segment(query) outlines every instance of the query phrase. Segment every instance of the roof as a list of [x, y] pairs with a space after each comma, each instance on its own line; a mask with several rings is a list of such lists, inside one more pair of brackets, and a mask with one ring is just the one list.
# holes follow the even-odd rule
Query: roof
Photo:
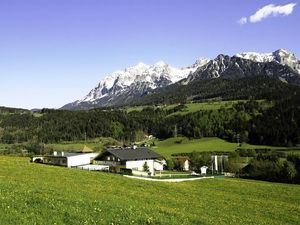
[[152, 159], [156, 159], [161, 158], [163, 157], [159, 154], [147, 148], [142, 147], [144, 148], [138, 148], [134, 149], [128, 148], [119, 148], [107, 149], [99, 156], [95, 158], [101, 158], [102, 155], [108, 152], [109, 153], [115, 156], [121, 160], [133, 160]]
[[83, 149], [82, 148], [81, 153], [89, 153], [93, 152], [93, 150], [85, 145]]
[[70, 157], [84, 155], [89, 154], [91, 153], [75, 153], [71, 152], [69, 153], [64, 153], [62, 156], [62, 153], [57, 153], [57, 155], [47, 155], [44, 157], [55, 157], [60, 158], [64, 157], [65, 158]]

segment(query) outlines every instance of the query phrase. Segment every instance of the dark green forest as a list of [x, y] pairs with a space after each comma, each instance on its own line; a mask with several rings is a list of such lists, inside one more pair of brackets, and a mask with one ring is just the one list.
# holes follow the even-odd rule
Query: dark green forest
[[234, 79], [228, 79], [220, 78], [196, 81], [190, 83], [186, 85], [182, 85], [177, 83], [164, 88], [156, 89], [152, 93], [145, 96], [140, 100], [130, 103], [133, 105], [139, 105], [172, 104], [174, 103], [191, 101], [196, 102], [204, 102], [210, 99], [232, 100], [245, 99], [257, 99], [276, 100], [284, 98], [284, 96], [291, 96], [295, 92], [299, 91], [299, 86], [290, 85], [275, 79], [263, 76], [253, 76], [253, 77]]
[[[37, 113], [33, 113], [27, 110], [4, 108], [0, 108], [0, 141], [7, 144], [28, 142], [45, 143], [55, 143], [65, 141], [73, 141], [89, 139], [100, 137], [111, 137], [124, 142], [135, 142], [143, 139], [145, 135], [152, 135], [160, 139], [181, 135], [191, 138], [212, 137], [218, 137], [235, 142], [237, 137], [243, 142], [281, 146], [294, 146], [300, 142], [300, 88], [272, 79], [263, 77], [232, 80], [214, 79], [215, 80], [191, 83], [196, 87], [184, 86], [175, 95], [168, 91], [164, 94], [151, 94], [145, 99], [156, 99], [155, 103], [161, 102], [165, 103], [164, 99], [160, 99], [156, 96], [163, 96], [178, 104], [173, 108], [156, 107], [154, 103], [144, 107], [141, 111], [134, 111], [128, 112], [123, 108], [103, 108], [88, 110], [75, 111], [44, 109]], [[235, 104], [229, 108], [222, 107], [216, 110], [202, 110], [192, 113], [171, 115], [176, 111], [185, 110], [185, 104], [188, 100], [186, 92], [198, 101], [217, 96], [223, 99], [246, 99]], [[185, 99], [176, 99], [176, 96], [185, 96]], [[265, 101], [256, 101], [263, 98]], [[172, 95], [173, 99], [167, 96]], [[265, 107], [266, 103], [270, 107]]]
[[[86, 111], [70, 111], [43, 109], [38, 116], [29, 112], [25, 113], [1, 114], [0, 119], [0, 139], [2, 143], [19, 143], [31, 141], [42, 143], [52, 143], [64, 141], [72, 141], [96, 138], [97, 137], [110, 137], [127, 142], [133, 142], [143, 139], [145, 134], [154, 136], [160, 139], [163, 139], [179, 135], [185, 136], [190, 138], [211, 137], [219, 137], [231, 141], [237, 141], [234, 139], [238, 136], [242, 142], [247, 142], [255, 144], [264, 144], [282, 146], [293, 146], [299, 143], [300, 132], [299, 95], [297, 91], [294, 94], [286, 98], [274, 102], [272, 107], [267, 108], [263, 107], [263, 103], [259, 101], [251, 100], [234, 104], [232, 108], [221, 108], [217, 110], [205, 110], [183, 115], [170, 115], [175, 109], [166, 110], [158, 107], [146, 107], [141, 111], [126, 112], [126, 110], [118, 109], [97, 109]], [[176, 110], [184, 109], [184, 105], [179, 105]]]

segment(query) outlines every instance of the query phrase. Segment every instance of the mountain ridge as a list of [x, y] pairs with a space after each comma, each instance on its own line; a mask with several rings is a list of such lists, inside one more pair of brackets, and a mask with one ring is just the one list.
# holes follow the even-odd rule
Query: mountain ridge
[[219, 78], [232, 79], [255, 76], [266, 76], [277, 79], [287, 83], [300, 85], [300, 62], [293, 53], [283, 49], [279, 49], [271, 53], [267, 53], [245, 52], [236, 54], [231, 56], [220, 54], [214, 59], [201, 58], [190, 66], [178, 69], [162, 61], [160, 61], [152, 65], [141, 63], [123, 70], [116, 71], [99, 82], [97, 86], [93, 89], [82, 99], [68, 104], [62, 107], [62, 109], [87, 109], [101, 107], [123, 105], [133, 101], [138, 100], [157, 89], [163, 88], [176, 83], [180, 85], [186, 85], [191, 82], [202, 80]]

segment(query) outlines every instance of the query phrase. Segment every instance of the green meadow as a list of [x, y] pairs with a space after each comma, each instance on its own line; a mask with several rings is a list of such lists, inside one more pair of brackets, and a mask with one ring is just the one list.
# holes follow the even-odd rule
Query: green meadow
[[[244, 102], [247, 100], [233, 100], [229, 101], [212, 101], [197, 103], [186, 103], [184, 109], [180, 111], [176, 112], [173, 113], [169, 115], [184, 115], [189, 113], [193, 113], [198, 111], [213, 110], [218, 110], [222, 108], [229, 109], [227, 108], [232, 108], [233, 105], [238, 103], [240, 102]], [[126, 112], [138, 111], [138, 112], [142, 111], [145, 107], [150, 107], [148, 106], [135, 106], [126, 108]], [[165, 105], [155, 106], [162, 109], [169, 110], [174, 109], [179, 104], [171, 104], [169, 105]], [[272, 104], [263, 100], [257, 100], [263, 107], [268, 108], [272, 106]]]
[[195, 151], [199, 152], [208, 151], [233, 151], [236, 149], [237, 145], [236, 143], [231, 143], [221, 139], [217, 138], [211, 138], [191, 139], [191, 140], [185, 137], [177, 137], [175, 138], [171, 138], [164, 140], [160, 141], [156, 141], [153, 150], [167, 157], [173, 155], [171, 154], [180, 153], [187, 153]]
[[[231, 108], [233, 104], [235, 104], [239, 102], [240, 101], [235, 100], [233, 101], [215, 101], [199, 103], [189, 103], [185, 104], [186, 108], [183, 111], [174, 113], [171, 115], [176, 114], [181, 114], [181, 115], [198, 111], [203, 110], [217, 110], [221, 108], [222, 107], [227, 108]], [[150, 107], [148, 106], [133, 106], [135, 107], [130, 107], [125, 110], [128, 112], [137, 111], [141, 111], [146, 107]], [[168, 110], [172, 109], [178, 105], [176, 104], [171, 104], [169, 105], [162, 105], [158, 107], [162, 109]], [[243, 100], [239, 100], [242, 102], [243, 102]]]
[[[199, 152], [216, 151], [224, 152], [235, 151], [237, 148], [237, 143], [232, 143], [216, 137], [203, 138], [199, 139], [189, 139], [185, 137], [177, 137], [175, 138], [171, 138], [164, 140], [155, 142], [155, 146], [151, 148], [157, 152], [167, 157], [171, 156], [172, 154], [181, 153], [189, 153], [195, 151]], [[271, 146], [259, 145], [253, 145], [246, 143], [242, 143], [241, 148], [248, 149], [270, 149], [290, 152], [296, 153], [294, 152], [300, 153], [300, 151], [292, 148], [282, 147]]]
[[49, 150], [57, 151], [74, 152], [79, 151], [86, 147], [91, 149], [97, 152], [100, 151], [102, 151], [105, 147], [106, 146], [115, 145], [119, 145], [118, 141], [112, 138], [100, 137], [101, 138], [96, 138], [92, 140], [88, 140], [87, 142], [83, 141], [67, 142], [57, 143], [47, 144], [46, 143], [44, 147]]
[[[181, 111], [176, 112], [171, 114], [172, 115], [183, 115], [203, 110], [217, 110], [221, 108], [232, 108], [233, 104], [235, 104], [239, 102], [239, 101], [214, 101], [212, 102], [194, 103], [189, 103], [185, 104], [186, 108]], [[168, 107], [174, 108], [177, 105], [172, 105]], [[240, 101], [240, 102], [244, 102], [242, 101]]]
[[98, 150], [99, 149], [103, 149], [103, 144], [99, 143], [93, 143], [77, 142], [73, 142], [75, 143], [69, 142], [71, 143], [63, 143], [47, 144], [46, 143], [45, 148], [52, 149], [55, 151], [60, 151], [71, 152], [78, 151], [82, 150], [85, 146], [89, 148]]
[[300, 185], [294, 185], [235, 179], [211, 179], [178, 183], [168, 183], [134, 180], [119, 175], [97, 172], [93, 172], [29, 163], [29, 158], [8, 157], [0, 156], [0, 220], [2, 225], [17, 224], [29, 225], [36, 224], [117, 224], [217, 224], [299, 224], [300, 206]]

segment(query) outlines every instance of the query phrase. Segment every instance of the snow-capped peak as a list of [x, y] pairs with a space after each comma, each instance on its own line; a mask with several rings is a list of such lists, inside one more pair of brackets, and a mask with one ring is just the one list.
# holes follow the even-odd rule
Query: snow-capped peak
[[164, 67], [168, 65], [168, 64], [163, 61], [159, 61], [157, 62], [152, 66], [155, 67]]
[[208, 63], [210, 60], [211, 59], [205, 58], [201, 58], [203, 57], [199, 58], [195, 61], [195, 63], [191, 65], [191, 68], [196, 68], [201, 67]]
[[294, 70], [300, 74], [300, 64], [298, 60], [294, 54], [284, 49], [279, 49], [271, 53], [266, 53], [248, 52], [240, 53], [235, 55], [235, 57], [237, 57], [250, 60], [257, 62], [270, 62], [274, 61], [281, 64], [286, 65], [290, 67]]
[[134, 67], [140, 67], [149, 66], [145, 64], [146, 63], [140, 62]]
[[274, 60], [274, 58], [273, 53], [265, 53], [249, 52], [244, 52], [242, 53], [237, 54], [234, 56], [241, 58], [247, 59], [250, 60], [257, 62], [270, 62]]
[[99, 83], [88, 95], [78, 102], [92, 102], [106, 96], [112, 96], [121, 94], [134, 87], [135, 84], [144, 84], [146, 88], [154, 89], [158, 87], [162, 87], [178, 81], [187, 77], [190, 73], [195, 71], [198, 67], [202, 66], [210, 60], [204, 59], [200, 58], [202, 59], [197, 60], [196, 63], [189, 67], [179, 68], [173, 67], [163, 61], [159, 61], [152, 65], [148, 65], [142, 62], [140, 62], [134, 66], [129, 67], [122, 70], [118, 70], [107, 76], [102, 80]]

